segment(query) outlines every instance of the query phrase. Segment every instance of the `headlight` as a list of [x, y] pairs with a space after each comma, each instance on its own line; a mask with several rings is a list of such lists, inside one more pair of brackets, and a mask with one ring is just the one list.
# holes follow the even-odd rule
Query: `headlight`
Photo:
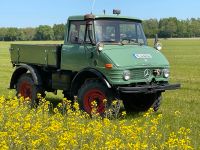
[[103, 50], [104, 48], [104, 44], [102, 43], [98, 43], [97, 46], [97, 48], [99, 52]]
[[158, 51], [162, 50], [162, 44], [161, 43], [157, 43], [156, 42], [155, 47]]
[[125, 70], [123, 73], [123, 79], [126, 80], [126, 81], [130, 79], [131, 74], [129, 70]]
[[163, 69], [163, 76], [166, 78], [168, 78], [170, 74], [170, 73], [169, 69]]

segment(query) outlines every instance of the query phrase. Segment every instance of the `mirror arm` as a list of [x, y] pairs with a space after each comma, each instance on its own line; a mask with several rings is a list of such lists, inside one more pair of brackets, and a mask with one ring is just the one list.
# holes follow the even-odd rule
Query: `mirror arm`
[[88, 30], [89, 34], [88, 32], [89, 38], [89, 39], [91, 43], [93, 46], [96, 45], [93, 39], [92, 38], [92, 30]]
[[89, 39], [91, 43], [93, 46], [96, 45], [93, 38], [92, 37], [92, 25], [93, 25], [91, 20], [87, 20], [86, 22], [87, 28], [86, 26], [87, 29], [86, 30], [88, 34]]
[[156, 47], [156, 45], [158, 42], [158, 34], [156, 34], [155, 37], [154, 43], [154, 47]]
[[160, 43], [159, 42], [157, 33], [155, 36], [154, 47], [155, 49], [160, 51], [162, 48], [162, 44]]

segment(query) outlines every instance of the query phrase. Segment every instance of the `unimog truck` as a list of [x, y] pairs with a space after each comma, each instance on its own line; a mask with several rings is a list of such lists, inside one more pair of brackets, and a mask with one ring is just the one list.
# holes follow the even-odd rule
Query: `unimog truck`
[[[111, 105], [112, 100], [123, 100], [124, 106], [128, 112], [145, 111], [152, 107], [156, 111], [160, 104], [161, 98], [161, 94], [167, 90], [172, 90], [180, 88], [180, 84], [169, 84], [169, 63], [165, 56], [159, 51], [160, 45], [156, 42], [154, 48], [147, 46], [147, 41], [145, 37], [141, 23], [142, 21], [138, 19], [130, 17], [125, 17], [118, 15], [97, 15], [90, 14], [81, 16], [70, 16], [65, 27], [65, 35], [64, 44], [46, 44], [36, 45], [12, 44], [10, 49], [11, 61], [15, 70], [12, 75], [10, 83], [10, 89], [16, 89], [17, 94], [30, 99], [32, 105], [38, 104], [37, 94], [39, 93], [44, 97], [46, 92], [56, 92], [58, 90], [62, 90], [65, 98], [73, 100], [76, 95], [81, 109], [91, 114], [92, 105], [91, 102], [96, 101], [97, 105], [97, 112], [104, 113], [107, 108]], [[104, 103], [106, 98], [107, 104]]]

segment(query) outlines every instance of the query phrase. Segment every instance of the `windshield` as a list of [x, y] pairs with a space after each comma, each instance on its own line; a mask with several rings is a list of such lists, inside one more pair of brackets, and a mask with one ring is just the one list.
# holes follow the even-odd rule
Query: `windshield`
[[146, 45], [146, 38], [143, 31], [141, 24], [141, 23], [136, 22], [132, 21], [114, 20], [95, 20], [94, 24], [95, 26], [95, 33], [96, 41], [99, 42], [110, 43], [117, 44], [115, 43], [130, 44], [141, 44]]

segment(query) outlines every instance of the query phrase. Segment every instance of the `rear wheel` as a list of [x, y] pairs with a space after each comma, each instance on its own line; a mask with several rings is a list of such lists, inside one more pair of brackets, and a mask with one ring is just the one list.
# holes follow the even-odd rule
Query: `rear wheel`
[[27, 74], [23, 74], [19, 79], [17, 83], [17, 89], [16, 87], [17, 95], [18, 97], [19, 95], [25, 98], [27, 98], [31, 101], [30, 102], [31, 107], [34, 107], [38, 105], [39, 103], [38, 95], [36, 94], [41, 94], [42, 97], [45, 97], [45, 93], [41, 86], [35, 85], [33, 80], [31, 74], [25, 73]]
[[[92, 108], [93, 108], [92, 103], [93, 102], [95, 101], [97, 105], [97, 112], [101, 114], [105, 114], [104, 113], [106, 109], [106, 108], [110, 107], [112, 99], [113, 101], [114, 99], [113, 92], [101, 83], [100, 81], [96, 80], [88, 80], [90, 81], [86, 81], [79, 90], [78, 93], [78, 101], [81, 109], [85, 111], [90, 114], [91, 114]], [[104, 99], [105, 100], [106, 98], [107, 102], [105, 103]]]
[[161, 93], [154, 93], [152, 94], [136, 94], [125, 96], [123, 98], [123, 103], [125, 108], [127, 112], [139, 112], [146, 111], [150, 108], [152, 107], [155, 110], [153, 111], [157, 111], [159, 109], [161, 98]]
[[69, 100], [73, 101], [74, 99], [70, 94], [68, 91], [63, 91], [64, 99], [65, 97], [68, 101]]

